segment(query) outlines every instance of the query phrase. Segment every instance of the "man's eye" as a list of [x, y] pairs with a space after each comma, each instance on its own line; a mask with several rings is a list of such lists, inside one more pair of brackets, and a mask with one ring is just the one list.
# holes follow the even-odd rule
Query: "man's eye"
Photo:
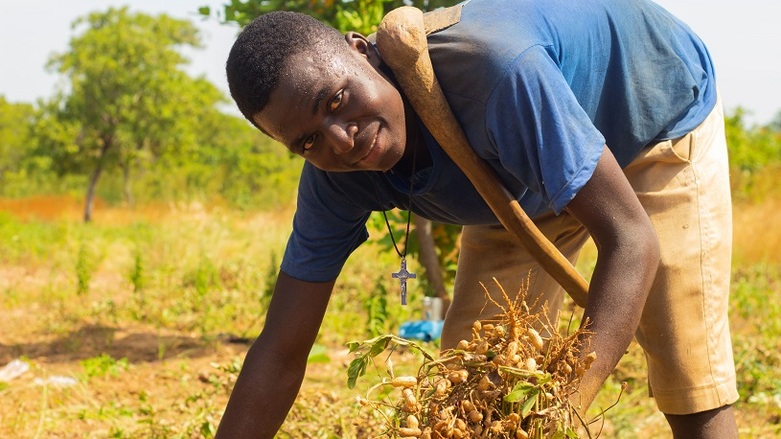
[[305, 152], [309, 150], [313, 147], [316, 137], [315, 135], [309, 135], [304, 141], [302, 145], [302, 150]]
[[342, 101], [344, 90], [340, 90], [329, 102], [328, 108], [330, 112], [336, 111], [339, 107]]

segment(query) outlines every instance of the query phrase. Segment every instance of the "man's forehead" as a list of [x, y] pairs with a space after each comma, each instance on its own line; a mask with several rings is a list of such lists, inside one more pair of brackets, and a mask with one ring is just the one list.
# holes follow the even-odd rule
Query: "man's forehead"
[[[264, 132], [276, 140], [288, 146], [299, 136], [300, 125], [313, 115], [314, 106], [320, 101], [328, 98], [328, 93], [334, 92], [353, 77], [365, 74], [365, 66], [359, 66], [361, 58], [350, 50], [335, 50], [320, 52], [309, 50], [292, 55], [287, 61], [280, 75], [277, 85], [270, 95], [268, 104], [254, 119]], [[288, 120], [297, 120], [296, 124], [287, 123]]]
[[297, 92], [308, 92], [308, 89], [327, 80], [331, 80], [351, 73], [355, 71], [355, 66], [350, 63], [355, 61], [345, 53], [312, 53], [307, 51], [291, 56], [288, 60], [280, 76], [280, 84], [284, 81]]
[[291, 137], [295, 137], [297, 128], [281, 122], [288, 117], [294, 115], [298, 118], [305, 118], [313, 116], [317, 103], [328, 98], [327, 94], [335, 91], [348, 77], [356, 74], [357, 69], [350, 63], [349, 54], [320, 54], [307, 51], [291, 56], [280, 74], [277, 85], [270, 94], [268, 103], [262, 111], [255, 116], [255, 122], [262, 127], [263, 131], [278, 141], [288, 144]]
[[327, 93], [334, 87], [334, 80], [327, 77], [314, 75], [303, 75], [301, 71], [281, 77], [277, 86], [270, 95], [267, 105], [254, 117], [255, 121], [262, 129], [267, 134], [276, 140], [288, 146], [299, 136], [299, 132], [309, 119], [313, 117], [318, 102], [325, 98]]

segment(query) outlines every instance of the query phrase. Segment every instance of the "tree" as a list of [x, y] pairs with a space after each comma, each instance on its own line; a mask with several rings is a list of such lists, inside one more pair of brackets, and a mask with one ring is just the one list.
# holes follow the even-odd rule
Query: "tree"
[[[215, 11], [215, 15], [225, 22], [234, 22], [243, 27], [258, 16], [272, 11], [285, 10], [306, 13], [321, 21], [329, 24], [342, 32], [355, 31], [365, 34], [369, 34], [375, 31], [383, 16], [391, 10], [406, 5], [411, 5], [425, 11], [432, 10], [439, 7], [455, 5], [458, 1], [448, 0], [231, 0], [224, 5], [223, 11]], [[198, 9], [201, 14], [208, 16], [213, 13], [207, 5]]]
[[742, 199], [759, 200], [771, 190], [776, 187], [775, 178], [768, 178], [769, 175], [774, 175], [781, 166], [781, 113], [766, 126], [747, 126], [746, 119], [747, 111], [739, 107], [725, 117], [725, 128], [730, 164], [732, 192], [735, 199]]
[[32, 105], [24, 103], [11, 103], [6, 100], [4, 96], [0, 96], [0, 189], [5, 185], [6, 175], [8, 172], [18, 168], [27, 151], [31, 149], [30, 127], [33, 120], [34, 110]]
[[189, 162], [188, 167], [198, 167], [196, 173], [201, 174], [193, 179], [219, 184], [216, 190], [226, 201], [239, 208], [261, 208], [270, 209], [294, 202], [302, 164], [288, 150], [269, 138], [262, 135], [244, 119], [225, 114], [216, 114], [202, 121], [200, 147]]
[[96, 185], [104, 171], [119, 168], [123, 173], [127, 200], [132, 202], [129, 183], [133, 169], [165, 154], [177, 154], [195, 148], [199, 121], [207, 114], [216, 110], [216, 105], [224, 98], [216, 88], [203, 78], [190, 78], [181, 68], [188, 61], [176, 50], [183, 46], [200, 47], [198, 30], [191, 22], [162, 15], [155, 17], [139, 13], [130, 13], [127, 8], [111, 9], [105, 12], [95, 12], [76, 20], [71, 27], [78, 32], [70, 41], [68, 52], [51, 57], [48, 67], [67, 78], [67, 88], [45, 104], [45, 110], [37, 122], [41, 149], [54, 157], [55, 169], [61, 173], [91, 170], [85, 201], [84, 220], [90, 222]]
[[773, 131], [777, 134], [781, 133], [781, 111], [780, 111], [775, 114], [775, 115], [771, 121], [768, 126], [769, 129]]
[[730, 158], [731, 166], [741, 172], [751, 173], [761, 169], [770, 164], [777, 164], [781, 159], [781, 113], [766, 126], [746, 126], [746, 111], [739, 107], [735, 111], [725, 116], [725, 129]]

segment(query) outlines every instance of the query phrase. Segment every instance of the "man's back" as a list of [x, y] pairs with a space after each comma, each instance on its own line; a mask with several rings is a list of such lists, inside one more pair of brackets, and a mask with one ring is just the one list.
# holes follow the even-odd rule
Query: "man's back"
[[[571, 108], [557, 109], [547, 104], [573, 97], [606, 141], [621, 165], [627, 165], [640, 149], [651, 142], [681, 136], [701, 123], [716, 103], [712, 69], [706, 48], [687, 26], [655, 4], [644, 0], [585, 0], [574, 2], [567, 0], [471, 0], [463, 6], [460, 22], [430, 36], [429, 43], [436, 72], [451, 105], [458, 115], [475, 147], [497, 141], [489, 137], [510, 124], [553, 119], [574, 120]], [[545, 137], [545, 124], [526, 123], [526, 130], [541, 130]], [[524, 102], [524, 94], [532, 101], [538, 94], [537, 102]]]

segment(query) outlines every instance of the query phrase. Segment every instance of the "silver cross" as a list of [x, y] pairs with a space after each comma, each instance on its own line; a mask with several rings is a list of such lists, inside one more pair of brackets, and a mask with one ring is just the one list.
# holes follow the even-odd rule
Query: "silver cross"
[[392, 274], [392, 278], [399, 279], [400, 283], [401, 295], [401, 304], [406, 306], [407, 302], [407, 280], [416, 278], [416, 274], [408, 271], [406, 267], [406, 261], [403, 257], [401, 260], [401, 266], [399, 271]]

